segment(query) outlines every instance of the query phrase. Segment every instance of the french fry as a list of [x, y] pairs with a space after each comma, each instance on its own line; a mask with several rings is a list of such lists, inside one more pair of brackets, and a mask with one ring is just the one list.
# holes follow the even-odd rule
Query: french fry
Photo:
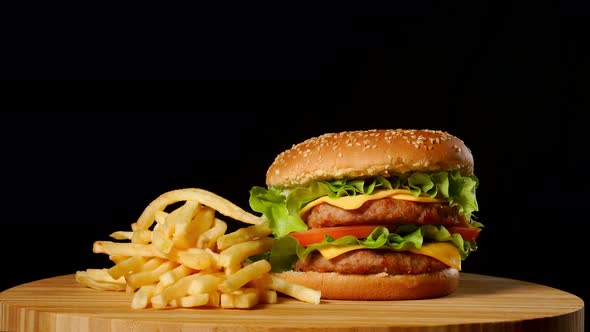
[[289, 281], [273, 275], [270, 275], [270, 283], [268, 287], [269, 288], [304, 302], [315, 304], [319, 304], [321, 297], [321, 292]]
[[167, 217], [170, 214], [162, 210], [159, 210], [154, 213], [154, 217], [155, 221], [159, 224], [164, 224]]
[[260, 289], [258, 290], [259, 296], [259, 303], [269, 304], [273, 304], [278, 302], [278, 296], [276, 291], [275, 290], [265, 289]]
[[133, 287], [127, 283], [126, 285], [125, 283], [125, 292], [129, 294], [134, 294], [137, 289], [134, 287]]
[[111, 256], [133, 256], [154, 257], [169, 258], [165, 254], [156, 249], [152, 244], [121, 243], [109, 241], [95, 241], [93, 244], [93, 253], [102, 253], [107, 254]]
[[234, 245], [258, 238], [267, 236], [271, 234], [272, 230], [268, 226], [267, 222], [259, 224], [250, 226], [239, 229], [231, 233], [221, 236], [217, 241], [217, 246], [219, 250], [223, 250], [228, 248]]
[[197, 274], [194, 274], [183, 277], [176, 282], [163, 290], [161, 293], [155, 295], [150, 299], [151, 303], [154, 308], [164, 308], [171, 300], [179, 298], [188, 295], [188, 288], [190, 287], [192, 280], [200, 276]]
[[180, 303], [178, 303], [178, 306], [187, 308], [192, 307], [204, 306], [205, 305], [209, 302], [209, 294], [205, 293], [203, 294], [187, 295], [176, 300]]
[[220, 299], [220, 307], [225, 308], [235, 308], [234, 303], [235, 294], [221, 294]]
[[150, 303], [150, 299], [154, 294], [156, 289], [155, 285], [146, 285], [139, 288], [134, 294], [132, 299], [131, 308], [136, 309], [146, 308]]
[[220, 283], [225, 279], [220, 276], [213, 274], [203, 274], [192, 280], [192, 281], [188, 289], [188, 294], [210, 293], [216, 290]]
[[171, 261], [166, 261], [155, 268], [150, 270], [141, 271], [136, 273], [130, 274], [125, 277], [127, 284], [134, 288], [139, 288], [146, 285], [155, 284], [160, 280], [161, 275], [173, 269], [178, 266], [178, 263]]
[[214, 291], [209, 293], [209, 299], [207, 304], [206, 305], [206, 306], [215, 307], [220, 307], [221, 305], [221, 293], [217, 292], [219, 291]]
[[132, 243], [136, 243], [147, 244], [151, 242], [152, 238], [152, 231], [148, 230], [138, 230], [133, 232], [131, 240]]
[[[320, 293], [296, 284], [270, 276], [271, 265], [267, 260], [259, 260], [245, 265], [246, 258], [271, 250], [274, 241], [266, 221], [247, 212], [230, 202], [210, 192], [200, 189], [189, 188], [169, 192], [162, 195], [149, 204], [135, 223], [131, 224], [132, 231], [116, 231], [109, 235], [115, 240], [128, 242], [95, 241], [92, 248], [93, 252], [107, 254], [114, 265], [104, 269], [90, 269], [76, 272], [76, 280], [88, 287], [100, 290], [125, 291], [132, 294], [131, 308], [136, 309], [152, 307], [158, 309], [179, 307], [186, 308], [202, 306], [243, 309], [253, 308], [259, 303], [278, 303], [277, 292], [311, 303], [319, 303]], [[226, 222], [216, 217], [216, 212], [251, 225], [225, 235], [228, 227]], [[164, 210], [173, 204], [178, 207], [170, 212]]]
[[131, 240], [132, 237], [134, 232], [130, 231], [116, 231], [110, 234], [111, 239], [112, 238], [118, 240]]
[[259, 292], [255, 289], [249, 288], [245, 289], [243, 293], [237, 294], [234, 295], [233, 304], [235, 308], [244, 309], [252, 308], [259, 303]]
[[174, 259], [179, 263], [183, 265], [187, 266], [196, 270], [202, 270], [207, 269], [212, 266], [214, 261], [212, 257], [206, 250], [198, 248], [192, 248], [175, 252], [174, 253]]
[[147, 230], [139, 230], [134, 232], [132, 231], [117, 231], [110, 234], [110, 237], [117, 240], [129, 240], [134, 243], [141, 243], [146, 244], [151, 241], [151, 231]]
[[186, 201], [182, 206], [171, 212], [166, 219], [166, 223], [174, 226], [174, 230], [171, 239], [175, 247], [185, 249], [194, 245], [199, 234], [198, 234], [196, 230], [198, 223], [193, 221], [196, 214], [201, 208], [201, 205], [195, 201]]
[[124, 276], [129, 273], [136, 272], [140, 271], [147, 260], [145, 257], [139, 256], [132, 256], [120, 262], [108, 269], [108, 273], [113, 279], [117, 279]]
[[196, 246], [197, 240], [201, 234], [211, 228], [215, 219], [215, 211], [209, 207], [202, 205], [196, 205], [192, 218], [187, 219], [182, 222], [177, 222], [175, 232], [173, 236], [173, 241], [176, 248], [190, 248]]
[[255, 289], [247, 289], [245, 290], [238, 291], [231, 293], [225, 293], [221, 294], [221, 308], [233, 308], [246, 309], [254, 307], [259, 302], [258, 293]]
[[219, 284], [218, 288], [224, 293], [230, 293], [236, 290], [245, 285], [249, 282], [265, 274], [271, 270], [271, 266], [269, 262], [265, 260], [260, 260], [248, 265], [247, 265], [235, 273], [227, 277], [226, 280]]
[[215, 246], [219, 237], [225, 234], [226, 229], [227, 231], [228, 225], [222, 219], [215, 218], [213, 226], [209, 229], [203, 232], [199, 237], [196, 244], [197, 248], [204, 248], [213, 249]]
[[196, 226], [195, 227], [196, 233], [200, 235], [206, 231], [212, 228], [215, 222], [216, 217], [215, 216], [215, 210], [210, 207], [205, 205], [201, 205], [201, 208], [197, 212], [193, 218], [193, 222]]
[[247, 212], [228, 200], [211, 192], [196, 188], [188, 188], [169, 191], [161, 195], [150, 203], [144, 210], [137, 221], [132, 224], [132, 229], [149, 229], [154, 221], [156, 211], [164, 210], [167, 206], [180, 201], [197, 201], [204, 205], [208, 206], [230, 218], [251, 224], [258, 224], [264, 222], [264, 219]]
[[175, 231], [176, 223], [175, 225], [176, 218], [172, 217], [173, 218], [170, 218], [170, 214], [166, 214], [166, 216], [163, 222], [157, 224], [157, 229], [155, 226], [153, 231], [159, 233], [162, 237], [167, 239], [171, 239]]
[[247, 258], [253, 255], [259, 254], [270, 250], [272, 246], [274, 239], [266, 237], [260, 239], [248, 241], [236, 244], [222, 251], [219, 255], [219, 265], [223, 267], [231, 267], [240, 264]]
[[108, 269], [87, 269], [86, 272], [89, 278], [90, 278], [96, 281], [104, 282], [108, 282], [120, 284], [125, 284], [125, 279], [122, 277], [117, 278], [119, 279], [115, 279], [108, 273]]
[[[187, 243], [191, 241], [190, 237], [195, 237], [199, 236], [188, 233], [191, 230], [186, 226], [192, 219], [197, 210], [200, 206], [199, 202], [187, 201], [185, 204], [168, 214], [160, 215], [161, 220], [157, 225], [152, 235], [152, 242], [157, 249], [166, 254], [169, 254], [174, 247], [188, 248]], [[137, 230], [134, 232], [138, 232], [142, 230]]]
[[180, 279], [193, 273], [195, 270], [184, 265], [180, 265], [175, 268], [167, 272], [162, 274], [159, 278], [161, 285], [165, 287], [173, 284]]
[[219, 253], [215, 252], [212, 250], [208, 248], [205, 248], [207, 249], [203, 249], [210, 255], [212, 262], [215, 266], [219, 268], [220, 267], [219, 262]]
[[130, 257], [127, 256], [117, 255], [116, 255], [109, 255], [109, 259], [116, 264]]
[[154, 257], [155, 258], [150, 258], [142, 267], [141, 271], [147, 271], [152, 270], [156, 268], [167, 261], [167, 260], [162, 258]]
[[77, 271], [75, 275], [75, 280], [91, 288], [98, 290], [125, 291], [125, 284], [114, 283], [112, 282], [99, 281], [89, 278], [87, 271]]
[[238, 263], [233, 264], [230, 266], [224, 267], [224, 271], [226, 275], [227, 276], [235, 274], [238, 271], [242, 268], [242, 266], [241, 262], [236, 262]]
[[158, 249], [156, 250], [158, 250], [164, 254], [169, 254], [172, 250], [174, 246], [174, 243], [170, 240], [168, 236], [165, 235], [163, 231], [159, 229], [159, 230], [153, 233], [152, 236], [152, 245]]

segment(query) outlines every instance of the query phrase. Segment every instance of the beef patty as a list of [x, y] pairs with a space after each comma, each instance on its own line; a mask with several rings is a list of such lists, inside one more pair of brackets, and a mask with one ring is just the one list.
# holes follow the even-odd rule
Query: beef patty
[[449, 267], [445, 264], [431, 257], [405, 251], [377, 250], [361, 249], [347, 252], [329, 260], [323, 257], [319, 252], [315, 251], [296, 263], [295, 271], [335, 272], [346, 274], [373, 274], [385, 272], [392, 275], [399, 274], [419, 274], [432, 272], [442, 270]]
[[319, 205], [312, 208], [304, 218], [307, 218], [307, 223], [310, 228], [316, 228], [349, 225], [366, 224], [415, 224], [419, 225], [428, 224], [433, 224], [449, 226], [459, 225], [465, 223], [464, 217], [459, 215], [458, 206], [451, 207], [447, 204], [435, 203], [424, 203], [386, 198], [365, 202], [360, 208], [353, 210], [347, 210], [325, 203]]

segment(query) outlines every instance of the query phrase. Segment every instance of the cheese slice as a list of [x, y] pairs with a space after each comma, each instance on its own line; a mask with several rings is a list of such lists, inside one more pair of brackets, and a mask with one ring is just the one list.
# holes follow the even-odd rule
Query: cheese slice
[[444, 202], [444, 200], [429, 197], [419, 196], [414, 196], [408, 189], [393, 189], [389, 190], [383, 190], [371, 195], [365, 195], [345, 196], [338, 198], [331, 198], [328, 196], [321, 197], [309, 203], [300, 211], [300, 215], [302, 215], [312, 208], [320, 204], [325, 203], [347, 210], [353, 210], [361, 207], [367, 201], [380, 199], [390, 197], [393, 199], [406, 200], [410, 201], [431, 203]]
[[363, 246], [359, 245], [349, 245], [345, 246], [330, 246], [322, 247], [322, 248], [318, 250], [324, 258], [328, 259], [329, 260], [340, 255], [345, 253], [351, 251], [364, 248]]
[[428, 256], [432, 257], [444, 263], [449, 266], [461, 271], [461, 258], [460, 253], [457, 247], [452, 244], [448, 242], [437, 242], [435, 243], [429, 243], [423, 244], [421, 248], [419, 249], [412, 248], [407, 250], [411, 252]]
[[[453, 244], [446, 242], [438, 242], [434, 243], [424, 243], [420, 249], [411, 248], [398, 250], [401, 251], [407, 251], [428, 256], [437, 259], [445, 264], [458, 270], [461, 270], [461, 257], [458, 249]], [[364, 248], [362, 245], [349, 245], [347, 246], [328, 246], [317, 250], [327, 259], [331, 259], [347, 252]]]

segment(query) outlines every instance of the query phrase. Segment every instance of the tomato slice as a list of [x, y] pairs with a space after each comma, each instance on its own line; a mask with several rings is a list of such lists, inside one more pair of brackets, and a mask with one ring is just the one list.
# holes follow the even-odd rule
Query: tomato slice
[[460, 234], [464, 240], [468, 241], [472, 241], [477, 239], [481, 230], [482, 229], [470, 227], [454, 226], [450, 226], [452, 227], [447, 227], [448, 230], [451, 234], [456, 233]]
[[351, 234], [357, 238], [366, 238], [374, 229], [381, 225], [352, 225], [350, 226], [340, 226], [320, 228], [315, 228], [300, 232], [293, 232], [288, 235], [296, 238], [303, 247], [312, 244], [322, 242], [324, 239], [326, 234], [331, 236], [332, 238], [337, 239]]
[[[302, 246], [307, 246], [311, 244], [322, 242], [326, 235], [330, 235], [332, 238], [337, 239], [348, 235], [352, 235], [359, 239], [366, 238], [376, 227], [384, 225], [353, 225], [349, 226], [340, 226], [320, 228], [315, 228], [300, 232], [293, 232], [288, 235], [297, 239]], [[458, 233], [467, 241], [472, 241], [477, 239], [480, 232], [479, 228], [456, 226], [449, 226], [448, 229], [450, 233]], [[387, 225], [388, 228], [392, 229], [392, 225]]]

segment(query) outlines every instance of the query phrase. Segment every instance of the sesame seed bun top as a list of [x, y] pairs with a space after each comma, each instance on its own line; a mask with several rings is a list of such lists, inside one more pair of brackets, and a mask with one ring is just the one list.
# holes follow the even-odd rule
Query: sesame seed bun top
[[381, 175], [386, 176], [395, 173], [426, 172], [458, 170], [464, 176], [473, 175], [474, 168], [473, 157], [469, 149], [462, 140], [446, 132], [426, 129], [421, 130], [393, 129], [374, 129], [370, 130], [348, 131], [336, 133], [328, 133], [308, 139], [295, 145], [279, 154], [269, 168], [266, 175], [266, 184], [270, 187], [291, 187], [305, 184], [313, 180], [326, 180], [342, 178], [355, 178]]

